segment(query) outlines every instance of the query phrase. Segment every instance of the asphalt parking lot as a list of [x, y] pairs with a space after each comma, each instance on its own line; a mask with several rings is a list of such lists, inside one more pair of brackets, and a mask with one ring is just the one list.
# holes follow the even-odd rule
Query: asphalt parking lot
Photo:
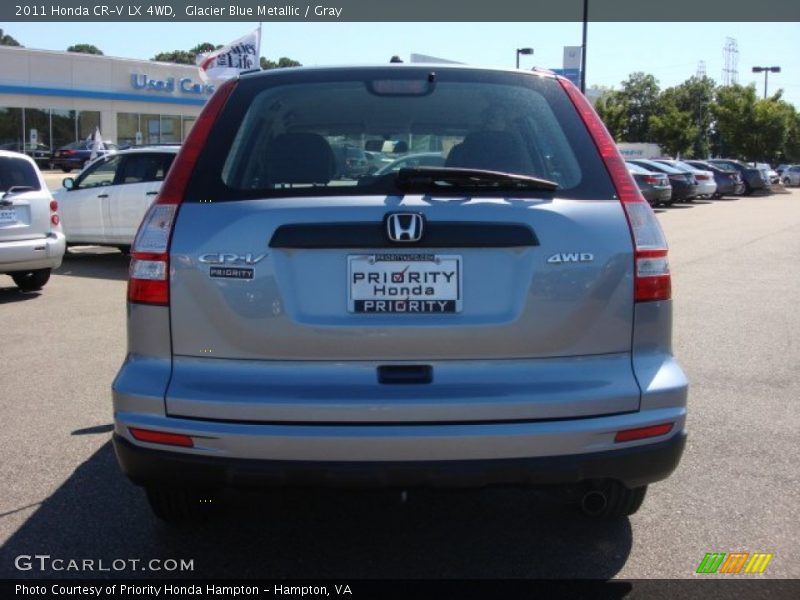
[[[691, 381], [688, 446], [681, 465], [672, 478], [652, 487], [640, 513], [615, 523], [595, 523], [550, 499], [529, 491], [495, 489], [461, 492], [410, 491], [404, 502], [396, 492], [319, 491], [233, 494], [227, 516], [195, 527], [172, 530], [151, 516], [143, 494], [119, 473], [110, 443], [111, 421], [110, 384], [125, 352], [125, 286], [127, 259], [115, 250], [89, 247], [73, 250], [41, 293], [20, 294], [7, 276], [0, 276], [0, 468], [0, 577], [77, 576], [73, 574], [16, 570], [15, 556], [41, 554], [68, 559], [193, 559], [193, 577], [505, 577], [691, 578], [706, 552], [766, 552], [775, 554], [763, 577], [800, 578], [800, 469], [796, 466], [800, 441], [800, 310], [800, 188], [768, 196], [702, 201], [657, 211], [670, 243], [675, 305], [674, 349]], [[113, 574], [145, 577], [166, 574], [126, 570]]]

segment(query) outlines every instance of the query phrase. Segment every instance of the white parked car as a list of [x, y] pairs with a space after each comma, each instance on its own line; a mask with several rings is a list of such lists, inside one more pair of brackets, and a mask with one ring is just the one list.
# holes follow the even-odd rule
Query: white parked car
[[145, 213], [155, 198], [170, 167], [179, 149], [178, 145], [130, 149], [96, 159], [91, 163], [75, 178], [70, 177], [64, 178], [63, 187], [54, 194], [61, 207], [65, 235], [68, 244], [84, 244], [111, 245], [126, 250], [132, 243], [139, 225]]
[[26, 155], [14, 152], [0, 151], [0, 273], [10, 275], [18, 287], [24, 291], [39, 290], [49, 279], [51, 270], [60, 266], [65, 249], [65, 239], [60, 222], [59, 205], [52, 197], [34, 160]]
[[781, 179], [777, 171], [771, 168], [770, 164], [764, 163], [752, 163], [754, 167], [760, 170], [765, 176], [767, 181], [771, 184], [775, 184], [780, 183]]

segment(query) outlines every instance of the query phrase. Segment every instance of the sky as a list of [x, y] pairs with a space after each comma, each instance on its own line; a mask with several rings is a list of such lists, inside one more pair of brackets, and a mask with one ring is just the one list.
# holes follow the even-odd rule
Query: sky
[[[279, 23], [263, 23], [261, 55], [274, 60], [284, 55], [307, 65], [385, 63], [394, 54], [406, 60], [412, 52], [477, 65], [515, 67], [516, 48], [534, 47], [533, 56], [520, 56], [520, 67], [562, 67], [563, 47], [581, 45], [582, 23]], [[662, 89], [681, 83], [698, 72], [700, 61], [704, 61], [706, 74], [721, 84], [726, 38], [735, 38], [738, 45], [738, 83], [755, 83], [760, 98], [763, 94], [764, 75], [751, 73], [752, 66], [781, 66], [782, 73], [769, 73], [769, 95], [783, 88], [784, 98], [800, 110], [800, 22], [756, 23], [659, 23], [589, 23], [587, 51], [587, 87], [594, 85], [619, 88], [621, 82], [636, 70], [655, 75]], [[224, 45], [258, 27], [256, 22], [204, 23], [200, 22], [144, 23], [61, 23], [0, 23], [0, 27], [26, 47], [61, 51], [76, 43], [92, 43], [109, 56], [148, 59], [161, 51], [186, 50], [203, 41]]]

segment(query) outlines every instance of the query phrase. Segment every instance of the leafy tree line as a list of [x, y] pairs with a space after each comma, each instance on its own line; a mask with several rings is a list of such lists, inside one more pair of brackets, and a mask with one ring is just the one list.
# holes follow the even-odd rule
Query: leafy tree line
[[[196, 56], [202, 53], [210, 52], [222, 47], [221, 45], [215, 45], [205, 42], [194, 47], [187, 51], [177, 50], [159, 53], [151, 59], [155, 61], [168, 62], [183, 64], [189, 64], [194, 65]], [[300, 62], [286, 57], [282, 57], [276, 62], [275, 62], [260, 56], [260, 66], [263, 70], [296, 66], [302, 66]]]
[[[223, 46], [204, 42], [188, 50], [177, 50], [162, 52], [155, 55], [151, 60], [155, 61], [194, 65], [196, 55], [218, 49]], [[302, 66], [300, 62], [287, 57], [280, 57], [276, 62], [260, 56], [260, 66], [263, 70], [297, 66]], [[91, 44], [80, 43], [72, 45], [67, 48], [67, 52], [72, 52], [103, 55], [103, 51]], [[0, 28], [0, 45], [15, 46], [22, 46], [19, 42], [11, 36], [6, 34]]]
[[717, 86], [709, 77], [692, 77], [679, 85], [661, 90], [654, 75], [638, 72], [630, 75], [619, 90], [604, 90], [594, 106], [617, 142], [647, 142], [659, 144], [668, 155], [701, 158], [720, 156], [773, 163], [800, 162], [800, 115], [792, 105], [782, 100], [782, 90], [765, 99], [759, 98], [754, 85]]

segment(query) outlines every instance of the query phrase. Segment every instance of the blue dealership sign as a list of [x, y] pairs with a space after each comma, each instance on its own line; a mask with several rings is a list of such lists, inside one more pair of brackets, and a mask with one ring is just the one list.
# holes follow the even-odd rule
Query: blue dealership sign
[[581, 70], [578, 68], [573, 68], [563, 69], [553, 68], [549, 70], [558, 75], [564, 76], [577, 86], [580, 87]]

